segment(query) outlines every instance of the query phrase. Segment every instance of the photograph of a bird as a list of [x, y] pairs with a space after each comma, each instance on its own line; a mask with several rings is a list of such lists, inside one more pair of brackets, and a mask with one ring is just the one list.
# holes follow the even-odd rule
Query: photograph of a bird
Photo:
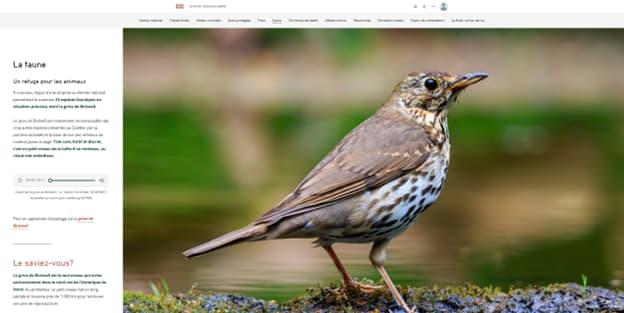
[[445, 181], [450, 157], [450, 144], [447, 117], [450, 108], [464, 89], [488, 77], [486, 73], [476, 72], [461, 75], [441, 72], [412, 72], [399, 82], [381, 108], [346, 135], [328, 155], [278, 204], [249, 225], [216, 238], [183, 252], [186, 257], [193, 257], [240, 242], [290, 238], [317, 238], [315, 243], [326, 251], [342, 276], [343, 288], [352, 289], [358, 288], [364, 292], [372, 292], [379, 288], [355, 282], [347, 272], [331, 246], [335, 243], [373, 243], [369, 256], [371, 262], [380, 274], [398, 305], [407, 312], [412, 311], [394, 285], [384, 268], [387, 247], [391, 239], [408, 229], [414, 222], [439, 196]]

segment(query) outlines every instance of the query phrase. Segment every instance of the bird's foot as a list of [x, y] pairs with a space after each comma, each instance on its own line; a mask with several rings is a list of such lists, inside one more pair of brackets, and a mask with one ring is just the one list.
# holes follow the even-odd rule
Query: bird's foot
[[[371, 294], [375, 293], [384, 288], [383, 286], [377, 286], [360, 283], [352, 280], [346, 283], [343, 283], [342, 287], [328, 290], [332, 293], [332, 298], [336, 301], [340, 302], [342, 301], [346, 301], [352, 298], [357, 299], [361, 293], [366, 294]], [[406, 313], [412, 313], [411, 311]]]
[[350, 290], [358, 290], [364, 293], [368, 294], [375, 293], [383, 288], [383, 286], [377, 286], [360, 283], [353, 281], [349, 281], [351, 282], [346, 283], [343, 285], [345, 289]]

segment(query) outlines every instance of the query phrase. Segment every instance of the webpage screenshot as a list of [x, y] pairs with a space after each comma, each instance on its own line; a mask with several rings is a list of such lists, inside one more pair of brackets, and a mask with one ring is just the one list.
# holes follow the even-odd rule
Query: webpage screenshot
[[624, 5], [617, 1], [425, 1], [298, 2], [278, 0], [89, 2], [28, 0], [3, 4], [0, 10], [0, 285], [0, 312], [624, 312]]

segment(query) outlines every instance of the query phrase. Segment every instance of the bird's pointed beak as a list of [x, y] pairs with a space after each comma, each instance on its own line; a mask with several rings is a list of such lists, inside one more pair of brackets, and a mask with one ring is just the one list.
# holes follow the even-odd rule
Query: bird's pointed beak
[[459, 91], [486, 78], [488, 77], [488, 73], [479, 72], [475, 72], [473, 73], [468, 73], [463, 75], [458, 79], [452, 83], [450, 84], [448, 88], [454, 91]]

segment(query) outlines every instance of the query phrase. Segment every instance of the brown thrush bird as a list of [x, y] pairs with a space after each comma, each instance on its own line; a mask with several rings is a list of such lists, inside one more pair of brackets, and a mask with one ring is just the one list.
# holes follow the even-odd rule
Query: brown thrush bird
[[341, 274], [344, 287], [372, 291], [377, 287], [356, 283], [348, 274], [332, 248], [332, 244], [337, 242], [356, 243], [374, 242], [369, 257], [374, 267], [378, 270], [398, 304], [407, 312], [411, 311], [386, 272], [383, 265], [386, 258], [386, 249], [390, 240], [410, 227], [416, 218], [436, 200], [444, 183], [449, 163], [450, 147], [447, 120], [448, 111], [460, 92], [469, 86], [487, 77], [486, 73], [471, 73], [463, 75], [437, 72], [415, 72], [407, 75], [394, 89], [390, 96], [377, 112], [354, 129], [302, 180], [296, 188], [272, 209], [247, 226], [231, 232], [183, 252], [185, 256], [192, 257], [233, 244], [248, 241], [288, 238], [318, 238], [316, 243], [325, 249]]

